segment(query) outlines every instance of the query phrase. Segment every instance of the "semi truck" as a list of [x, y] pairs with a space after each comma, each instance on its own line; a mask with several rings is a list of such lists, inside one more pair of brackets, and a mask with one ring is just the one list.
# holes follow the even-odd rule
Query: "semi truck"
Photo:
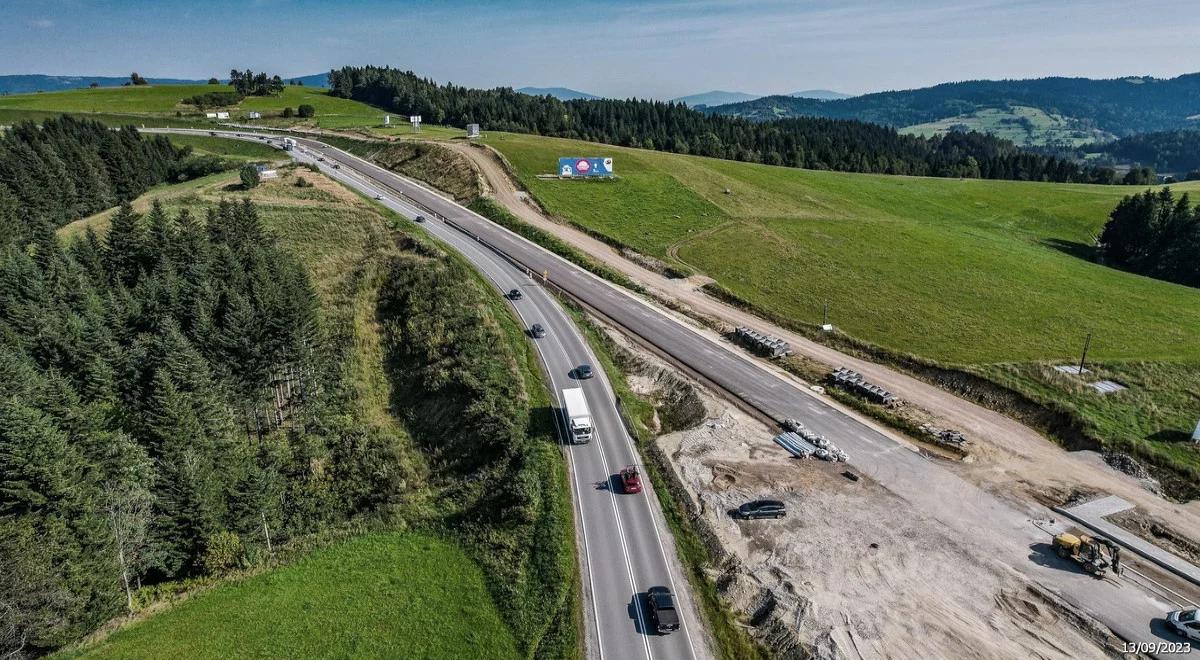
[[290, 151], [294, 149], [296, 145], [296, 141], [292, 138], [286, 136], [283, 140], [283, 146], [284, 150]]
[[562, 390], [562, 398], [564, 413], [566, 417], [569, 439], [572, 444], [590, 442], [593, 432], [593, 424], [589, 409], [582, 388], [569, 388]]

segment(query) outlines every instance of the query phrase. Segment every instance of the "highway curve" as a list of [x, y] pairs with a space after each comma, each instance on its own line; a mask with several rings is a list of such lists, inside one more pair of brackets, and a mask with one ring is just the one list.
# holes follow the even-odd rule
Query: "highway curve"
[[[1031, 560], [1031, 549], [1045, 545], [1048, 535], [1033, 524], [1031, 518], [1053, 518], [1053, 512], [1040, 506], [1021, 509], [986, 492], [925, 457], [907, 443], [834, 407], [798, 383], [772, 370], [755, 359], [662, 310], [468, 210], [428, 188], [319, 141], [297, 137], [298, 143], [341, 165], [341, 170], [326, 170], [346, 181], [348, 170], [353, 178], [404, 196], [418, 206], [438, 214], [435, 233], [457, 247], [446, 228], [454, 227], [533, 273], [546, 272], [555, 286], [686, 368], [690, 372], [771, 419], [797, 418], [847, 451], [855, 470], [872, 478], [916, 508], [976, 543], [980, 562], [999, 561], [1099, 620], [1124, 640], [1151, 645], [1179, 639], [1165, 631], [1162, 616], [1176, 606], [1127, 579], [1102, 580]], [[602, 434], [599, 442], [571, 454], [579, 501], [588, 502], [587, 493], [578, 489], [590, 479], [597, 483], [605, 470], [616, 470], [623, 459], [635, 460], [633, 454], [613, 456], [607, 448], [603, 451], [606, 464], [583, 466], [584, 458], [613, 443]], [[622, 540], [663, 538], [662, 556], [675, 556], [655, 506], [650, 506], [652, 515], [632, 526], [633, 519], [622, 516], [618, 527], [601, 528]], [[620, 559], [606, 556], [604, 564], [593, 556], [583, 581], [595, 580], [602, 570], [614, 581], [619, 573], [607, 565]], [[601, 638], [598, 648], [608, 655], [606, 634], [617, 630], [608, 618], [603, 625], [593, 624]], [[608, 404], [612, 396], [606, 382], [588, 385], [589, 405], [598, 406], [597, 386], [603, 388]], [[694, 629], [690, 636], [670, 637], [691, 641], [697, 656], [703, 653]], [[598, 515], [600, 507], [590, 503], [579, 507], [581, 516]], [[596, 542], [597, 532], [585, 522], [588, 544]], [[634, 552], [629, 563], [652, 559]], [[644, 652], [660, 656], [659, 650], [650, 643]], [[692, 651], [676, 647], [661, 654]], [[684, 586], [674, 568], [675, 586]], [[634, 581], [641, 590], [651, 585]], [[602, 616], [585, 610], [585, 615]]]

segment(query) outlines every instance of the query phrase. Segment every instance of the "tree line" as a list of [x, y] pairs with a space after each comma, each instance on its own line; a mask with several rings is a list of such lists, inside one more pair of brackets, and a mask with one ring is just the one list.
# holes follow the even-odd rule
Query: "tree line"
[[1200, 287], [1200, 205], [1193, 206], [1186, 193], [1177, 198], [1168, 187], [1158, 191], [1148, 190], [1144, 193], [1125, 197], [1112, 212], [1099, 239], [1099, 244], [1106, 263], [1136, 273], [1193, 287]]
[[[360, 424], [338, 407], [345, 396], [327, 354], [314, 290], [306, 271], [264, 228], [253, 203], [225, 201], [198, 218], [185, 210], [172, 215], [156, 203], [144, 218], [121, 204], [103, 240], [92, 231], [65, 248], [55, 239], [55, 223], [13, 207], [0, 209], [0, 220], [23, 214], [28, 237], [8, 237], [0, 247], [0, 564], [0, 610], [6, 626], [0, 635], [0, 654], [40, 654], [78, 638], [129, 607], [139, 585], [229, 569], [267, 554], [268, 544], [334, 524], [398, 498], [403, 482], [400, 439]], [[278, 415], [291, 422], [282, 432], [259, 434], [258, 425]], [[280, 378], [286, 378], [292, 396], [277, 406]]]
[[113, 206], [119, 202], [133, 199], [154, 185], [167, 181], [179, 181], [221, 170], [227, 165], [218, 157], [193, 155], [190, 148], [177, 148], [164, 136], [144, 137], [131, 127], [113, 131], [99, 122], [64, 116], [46, 119], [41, 126], [29, 121], [17, 124], [0, 136], [0, 238], [25, 236], [29, 225], [21, 218], [34, 218], [58, 226]]
[[798, 118], [763, 122], [697, 112], [680, 103], [639, 100], [583, 100], [561, 101], [549, 96], [529, 96], [507, 88], [484, 90], [439, 83], [389, 67], [366, 66], [334, 70], [329, 73], [330, 94], [382, 107], [403, 114], [420, 114], [427, 121], [462, 126], [475, 122], [494, 130], [520, 132], [766, 164], [856, 172], [1068, 182], [1116, 182], [1113, 172], [1080, 165], [1069, 160], [1022, 151], [1010, 142], [979, 133], [956, 133], [928, 138], [900, 134], [890, 127], [843, 119]]
[[256, 73], [249, 69], [242, 71], [234, 69], [230, 71], [230, 84], [240, 96], [269, 96], [281, 93], [284, 88], [284, 83], [280, 76], [276, 75], [272, 76], [262, 72]]

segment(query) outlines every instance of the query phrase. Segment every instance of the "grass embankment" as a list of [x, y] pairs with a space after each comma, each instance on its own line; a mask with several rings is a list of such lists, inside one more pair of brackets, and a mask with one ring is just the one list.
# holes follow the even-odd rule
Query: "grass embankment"
[[[577, 575], [571, 510], [564, 463], [554, 439], [549, 397], [528, 342], [503, 301], [458, 259], [419, 237], [420, 230], [322, 176], [301, 168], [284, 168], [280, 178], [243, 192], [233, 172], [151, 191], [133, 205], [145, 210], [155, 198], [170, 212], [186, 207], [195, 214], [221, 199], [247, 196], [256, 202], [262, 220], [311, 270], [342, 378], [347, 411], [377, 429], [405, 438], [409, 497], [403, 510], [389, 512], [398, 525], [416, 532], [371, 537], [370, 545], [397, 545], [376, 558], [378, 577], [346, 569], [342, 585], [324, 581], [324, 568], [299, 564], [212, 591], [214, 602], [204, 593], [127, 630], [96, 647], [97, 653], [120, 657], [154, 652], [166, 639], [191, 644], [210, 629], [219, 631], [211, 647], [181, 646], [178, 655], [216, 657], [251, 655], [275, 648], [297, 649], [293, 655], [383, 655], [410, 648], [420, 657], [460, 657], [466, 649], [489, 648], [501, 657], [558, 658], [579, 656]], [[295, 622], [308, 614], [346, 619], [353, 635], [333, 635], [320, 626], [300, 631]], [[405, 564], [406, 543], [435, 543], [430, 559], [388, 573], [388, 557]], [[89, 227], [103, 235], [110, 211], [61, 228], [60, 235], [76, 236]], [[360, 558], [352, 543], [324, 550], [333, 566]], [[300, 597], [309, 609], [294, 611], [274, 605], [276, 597]], [[459, 590], [445, 580], [473, 572], [479, 579]], [[423, 594], [406, 594], [405, 584], [428, 591], [445, 610], [439, 613]], [[400, 613], [420, 625], [391, 624], [390, 617]], [[301, 592], [298, 585], [311, 581], [314, 590]], [[390, 611], [380, 601], [400, 599]], [[419, 579], [409, 579], [408, 570], [420, 570]], [[459, 619], [454, 625], [443, 625], [447, 616]], [[328, 611], [313, 603], [331, 602]], [[313, 186], [297, 187], [300, 178]], [[349, 621], [360, 617], [373, 625]]]
[[172, 143], [180, 147], [190, 146], [195, 152], [216, 155], [237, 160], [259, 161], [268, 160], [288, 160], [287, 154], [279, 150], [262, 143], [244, 141], [201, 135], [180, 135], [172, 134], [167, 136]]
[[[511, 162], [522, 182], [548, 211], [619, 243], [669, 262], [680, 261], [716, 279], [718, 285], [752, 308], [804, 331], [820, 323], [824, 303], [829, 303], [831, 321], [858, 347], [877, 358], [903, 364], [908, 358], [980, 374], [1042, 404], [1056, 404], [1093, 440], [1188, 473], [1200, 468], [1200, 452], [1178, 439], [1195, 424], [1195, 377], [1163, 378], [1156, 374], [1195, 374], [1200, 368], [1200, 291], [1114, 270], [1089, 261], [1095, 236], [1120, 197], [1137, 191], [1130, 187], [900, 177], [796, 170], [523, 135], [493, 134], [485, 139]], [[1090, 358], [1134, 387], [1128, 392], [1102, 397], [1065, 380], [1043, 374], [1042, 365], [1075, 361], [1088, 331], [1094, 333]], [[566, 181], [536, 177], [552, 171], [560, 155], [615, 155], [616, 181]], [[1175, 188], [1200, 191], [1200, 184], [1187, 183]], [[1026, 375], [1003, 378], [1006, 370]]]
[[113, 635], [102, 645], [64, 656], [84, 658], [353, 657], [372, 658], [413, 657], [440, 658], [466, 657], [486, 647], [490, 658], [520, 658], [513, 635], [487, 592], [483, 572], [460, 546], [426, 535], [408, 532], [372, 534], [317, 551], [286, 567], [208, 590], [167, 611]]

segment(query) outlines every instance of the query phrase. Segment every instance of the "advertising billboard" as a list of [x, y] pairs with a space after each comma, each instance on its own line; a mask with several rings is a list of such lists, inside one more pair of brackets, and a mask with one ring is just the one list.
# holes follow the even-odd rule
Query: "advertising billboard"
[[580, 177], [613, 176], [613, 159], [609, 157], [584, 158], [580, 157], [565, 157], [559, 159], [558, 172], [561, 177]]

